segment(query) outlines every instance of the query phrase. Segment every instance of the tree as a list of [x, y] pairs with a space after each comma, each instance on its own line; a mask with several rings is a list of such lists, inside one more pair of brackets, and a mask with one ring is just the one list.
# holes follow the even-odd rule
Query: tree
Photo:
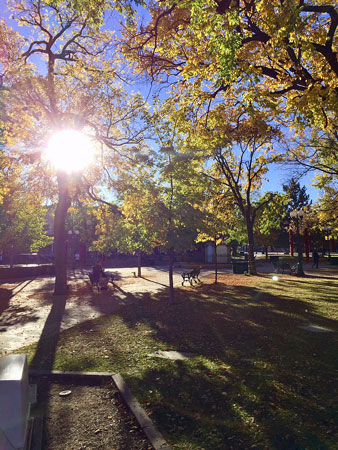
[[338, 177], [338, 166], [337, 162], [338, 154], [338, 131], [335, 126], [330, 129], [322, 130], [318, 127], [314, 127], [310, 130], [306, 130], [298, 134], [287, 146], [288, 158], [292, 165], [296, 165], [298, 171], [301, 175], [311, 173], [314, 175], [314, 185], [318, 188], [322, 189], [328, 187], [335, 188], [336, 181]]
[[290, 200], [286, 194], [275, 193], [272, 200], [267, 208], [261, 209], [258, 215], [255, 230], [255, 241], [259, 246], [263, 246], [265, 249], [266, 259], [268, 259], [268, 246], [288, 247], [288, 243], [283, 238], [285, 234], [284, 228], [285, 212]]
[[[318, 188], [322, 189], [322, 194], [314, 208], [310, 223], [312, 241], [315, 241], [318, 249], [319, 247], [320, 235], [323, 235], [323, 228], [328, 227], [334, 230], [338, 228], [337, 219], [337, 206], [338, 186], [337, 182], [338, 176], [338, 166], [337, 162], [338, 154], [338, 134], [336, 126], [325, 130], [315, 127], [311, 130], [300, 134], [291, 144], [290, 155], [291, 162], [296, 162], [302, 173], [307, 173], [311, 172], [315, 175], [314, 180], [314, 185]], [[336, 236], [336, 231], [332, 234]]]
[[218, 194], [215, 184], [210, 181], [205, 183], [207, 192], [205, 203], [201, 206], [202, 219], [198, 229], [198, 234], [196, 242], [213, 242], [215, 255], [215, 285], [218, 281], [218, 269], [217, 246], [221, 244], [229, 244], [234, 238], [239, 236], [241, 231], [243, 232], [243, 220], [241, 220], [240, 213], [237, 208], [235, 202]]
[[189, 84], [195, 88], [196, 98], [200, 94], [207, 103], [222, 99], [223, 93], [235, 92], [238, 98], [248, 105], [255, 103], [270, 108], [272, 113], [284, 111], [295, 116], [300, 123], [304, 120], [324, 127], [334, 122], [337, 111], [337, 96], [338, 64], [335, 39], [338, 22], [338, 10], [335, 4], [318, 1], [290, 0], [283, 2], [256, 0], [252, 2], [231, 2], [227, 0], [167, 1], [157, 3], [147, 2], [147, 8], [151, 18], [146, 25], [137, 23], [135, 19], [125, 31], [125, 51], [130, 57], [139, 61], [141, 70], [146, 71], [151, 78], [165, 80], [172, 76], [176, 77], [176, 87]]
[[[254, 255], [254, 225], [258, 211], [268, 205], [273, 197], [272, 192], [260, 197], [260, 191], [264, 177], [270, 165], [281, 160], [280, 153], [272, 147], [278, 140], [280, 136], [279, 128], [268, 122], [267, 113], [260, 113], [249, 110], [245, 115], [231, 104], [229, 108], [222, 104], [209, 111], [209, 127], [205, 126], [205, 122], [194, 113], [195, 107], [176, 103], [173, 98], [169, 98], [159, 110], [158, 123], [166, 124], [163, 129], [174, 130], [174, 137], [181, 154], [180, 158], [191, 161], [192, 165], [200, 175], [196, 184], [199, 188], [200, 194], [194, 196], [202, 201], [207, 187], [206, 177], [210, 179], [215, 185], [213, 189], [217, 194], [217, 198], [232, 199], [238, 208], [245, 222], [249, 254], [250, 273], [256, 274]], [[166, 137], [167, 143], [172, 141], [171, 137]]]
[[36, 195], [36, 193], [28, 189], [26, 184], [22, 178], [19, 167], [3, 155], [1, 161], [2, 189], [2, 195], [0, 203], [0, 249], [10, 256], [10, 265], [13, 266], [14, 257], [15, 253], [36, 251], [46, 246], [52, 242], [52, 238], [48, 237], [46, 233], [46, 224], [45, 217], [47, 212], [47, 208], [43, 206], [43, 198]]
[[94, 242], [95, 249], [102, 251], [110, 251], [115, 248], [124, 251], [133, 253], [141, 251], [149, 254], [157, 245], [168, 254], [169, 262], [169, 304], [174, 302], [173, 269], [175, 252], [180, 252], [191, 248], [197, 235], [197, 228], [201, 219], [201, 212], [198, 206], [199, 197], [200, 179], [191, 161], [180, 152], [176, 151], [171, 146], [162, 148], [154, 156], [154, 171], [147, 172], [141, 167], [135, 169], [134, 173], [119, 179], [117, 187], [121, 197], [119, 208], [120, 214], [113, 214], [105, 208], [101, 208], [98, 213], [98, 239]]
[[[219, 192], [225, 197], [232, 198], [242, 215], [245, 222], [248, 246], [250, 274], [256, 274], [254, 255], [254, 225], [259, 211], [267, 206], [273, 198], [273, 193], [267, 193], [260, 197], [259, 193], [263, 179], [268, 170], [269, 165], [280, 160], [280, 154], [272, 149], [273, 142], [277, 140], [279, 136], [278, 129], [268, 124], [263, 115], [243, 117], [234, 124], [228, 123], [222, 127], [209, 131], [202, 126], [199, 133], [194, 132], [189, 138], [190, 144], [195, 143], [195, 148], [199, 145], [201, 155], [212, 162], [212, 166], [209, 176], [217, 184]], [[216, 111], [211, 111], [211, 120], [218, 118], [218, 123], [223, 123], [222, 115], [218, 115]]]
[[154, 250], [154, 248], [164, 244], [163, 235], [163, 219], [160, 212], [163, 212], [163, 206], [160, 201], [159, 190], [148, 181], [144, 182], [131, 192], [124, 196], [124, 200], [122, 208], [122, 213], [126, 220], [125, 250], [129, 251], [136, 252], [138, 256], [138, 276], [141, 277], [141, 269], [142, 253], [151, 254]]
[[[325, 227], [330, 227], [332, 230], [332, 234], [335, 239], [338, 239], [338, 194], [337, 185], [333, 186], [326, 186], [324, 189], [323, 195], [319, 198], [317, 204], [314, 205], [313, 212], [313, 220], [312, 218], [313, 227], [317, 233], [323, 237], [324, 234], [323, 229]], [[317, 236], [317, 241], [319, 240], [319, 236]]]
[[165, 227], [163, 231], [165, 232], [165, 245], [163, 246], [167, 251], [169, 259], [169, 278], [170, 294], [169, 303], [174, 302], [173, 276], [174, 254], [191, 248], [194, 241], [197, 235], [197, 229], [202, 217], [198, 203], [204, 200], [201, 196], [199, 178], [193, 163], [190, 158], [175, 149], [171, 145], [167, 147], [162, 147], [160, 166], [160, 175], [161, 197], [164, 209]]
[[285, 216], [289, 216], [290, 212], [294, 210], [298, 210], [303, 209], [311, 204], [310, 197], [306, 192], [306, 186], [301, 187], [299, 182], [295, 178], [291, 178], [288, 184], [283, 184], [282, 188], [286, 195], [289, 199], [285, 212]]
[[130, 186], [128, 190], [123, 193], [123, 201], [119, 208], [119, 214], [112, 212], [106, 205], [97, 210], [98, 227], [97, 225], [97, 238], [93, 245], [93, 248], [103, 253], [110, 253], [114, 248], [123, 253], [138, 254], [138, 276], [141, 277], [142, 253], [148, 254], [152, 253], [155, 247], [164, 244], [162, 233], [163, 227], [163, 206], [160, 201], [158, 189], [149, 182], [149, 179], [143, 179], [141, 184]]
[[[5, 138], [7, 147], [21, 155], [23, 151], [23, 143], [28, 154], [44, 147], [52, 133], [61, 129], [74, 128], [95, 137], [101, 144], [101, 156], [97, 159], [98, 165], [109, 164], [115, 155], [105, 155], [108, 150], [115, 154], [123, 155], [129, 145], [136, 147], [143, 139], [139, 128], [140, 110], [143, 104], [139, 96], [128, 96], [124, 90], [121, 82], [117, 75], [115, 62], [110, 50], [112, 35], [108, 30], [100, 31], [95, 24], [95, 9], [80, 14], [66, 2], [46, 3], [36, 0], [22, 0], [11, 5], [19, 24], [29, 27], [30, 34], [26, 39], [26, 47], [21, 49], [22, 59], [16, 77], [8, 78], [9, 96]], [[65, 222], [68, 209], [81, 188], [95, 193], [95, 189], [89, 186], [102, 180], [102, 171], [94, 171], [86, 177], [86, 182], [79, 176], [69, 175], [60, 169], [56, 174], [58, 202], [56, 206], [54, 223], [56, 275], [55, 284], [55, 294], [67, 294], [66, 246]], [[24, 61], [36, 60], [37, 57], [47, 62], [47, 68], [43, 73], [31, 65], [23, 65]], [[98, 15], [102, 11], [98, 7]]]
[[200, 161], [190, 152], [184, 152], [186, 137], [182, 131], [185, 126], [184, 114], [170, 102], [161, 103], [157, 97], [154, 102], [154, 112], [147, 117], [152, 127], [159, 149], [154, 155], [155, 163], [157, 169], [160, 200], [163, 206], [161, 216], [164, 220], [163, 224], [164, 248], [168, 254], [169, 262], [169, 277], [170, 295], [169, 302], [172, 303], [174, 299], [173, 276], [173, 269], [175, 252], [181, 252], [190, 249], [197, 236], [197, 230], [202, 219], [201, 207], [205, 197], [205, 183], [198, 170]]
[[73, 203], [68, 212], [66, 223], [66, 229], [74, 231], [74, 230], [78, 230], [81, 238], [81, 242], [85, 244], [88, 248], [91, 245], [94, 239], [97, 222], [95, 215], [96, 210], [97, 206], [94, 202], [88, 199], [84, 201], [78, 197]]

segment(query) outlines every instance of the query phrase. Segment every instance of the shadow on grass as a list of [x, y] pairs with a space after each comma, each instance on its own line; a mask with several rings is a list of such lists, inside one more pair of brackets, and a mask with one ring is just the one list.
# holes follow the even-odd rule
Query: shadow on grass
[[[334, 449], [338, 440], [338, 412], [336, 401], [338, 390], [335, 380], [338, 374], [337, 333], [315, 334], [299, 329], [299, 325], [316, 324], [338, 331], [337, 321], [322, 313], [310, 301], [312, 296], [329, 295], [331, 302], [338, 302], [338, 298], [331, 286], [331, 294], [327, 294], [327, 283], [310, 285], [297, 279], [286, 279], [277, 285], [272, 283], [265, 289], [258, 285], [232, 286], [226, 284], [202, 285], [196, 288], [176, 289], [176, 305], [167, 306], [168, 288], [156, 293], [127, 293], [120, 286], [107, 295], [93, 294], [90, 299], [92, 306], [104, 313], [113, 315], [84, 323], [62, 335], [62, 364], [75, 370], [103, 370], [121, 372], [142, 404], [146, 407], [166, 438], [180, 448], [201, 450], [258, 448], [275, 449]], [[45, 344], [40, 340], [32, 365], [45, 369], [52, 368], [57, 348], [57, 337], [48, 343], [49, 336], [45, 336]], [[197, 357], [181, 362], [147, 357], [148, 353], [158, 350], [172, 349], [195, 353]], [[58, 304], [51, 315], [51, 322], [47, 329], [61, 323], [64, 306]], [[122, 294], [125, 304], [117, 304], [117, 298]], [[257, 283], [264, 281], [264, 277], [256, 277]]]
[[[53, 370], [55, 358], [61, 330], [61, 325], [66, 306], [67, 296], [58, 295], [53, 297], [53, 304], [43, 329], [36, 347], [34, 356], [30, 363], [30, 368], [33, 369], [51, 371]], [[38, 402], [43, 406], [34, 413], [42, 418], [48, 416], [49, 404], [48, 397], [49, 399], [50, 386], [44, 390], [41, 387], [38, 382]], [[46, 431], [44, 428], [43, 437], [44, 441], [46, 441]]]
[[[314, 323], [337, 330], [337, 321], [320, 316], [306, 301], [294, 299], [289, 291], [285, 294], [265, 293], [253, 286], [244, 288], [217, 285], [211, 285], [188, 291], [179, 290], [176, 294], [176, 306], [167, 308], [165, 300], [167, 293], [163, 291], [150, 297], [146, 295], [139, 302], [135, 297], [133, 309], [125, 307], [118, 313], [128, 328], [136, 331], [142, 322], [153, 331], [152, 336], [159, 348], [181, 350], [197, 353], [197, 357], [185, 362], [152, 360], [136, 374], [129, 368], [138, 366], [138, 354], [132, 355], [119, 367], [143, 405], [149, 405], [153, 418], [169, 441], [175, 435], [174, 443], [183, 446], [188, 444], [193, 448], [217, 449], [230, 448], [240, 449], [252, 447], [278, 449], [314, 449], [335, 448], [337, 440], [338, 412], [334, 399], [338, 392], [334, 382], [338, 368], [337, 353], [337, 333], [327, 334], [314, 334], [298, 329], [299, 325]], [[112, 360], [119, 361], [124, 359], [116, 351]]]

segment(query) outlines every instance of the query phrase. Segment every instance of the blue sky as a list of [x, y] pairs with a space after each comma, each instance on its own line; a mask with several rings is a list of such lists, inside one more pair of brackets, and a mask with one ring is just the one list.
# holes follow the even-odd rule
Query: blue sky
[[[282, 191], [282, 185], [288, 183], [293, 174], [291, 168], [284, 168], [280, 167], [272, 167], [267, 175], [268, 181], [263, 182], [263, 191]], [[312, 186], [314, 174], [309, 174], [299, 180], [301, 187], [306, 186], [307, 192], [310, 196], [310, 198], [314, 203], [320, 194], [320, 191]]]

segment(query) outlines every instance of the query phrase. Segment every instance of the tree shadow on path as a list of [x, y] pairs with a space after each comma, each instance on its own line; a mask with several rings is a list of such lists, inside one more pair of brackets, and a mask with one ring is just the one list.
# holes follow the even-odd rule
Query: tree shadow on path
[[9, 289], [0, 288], [0, 315], [6, 310], [8, 309], [9, 305], [10, 298], [12, 297], [12, 293], [13, 291]]
[[146, 281], [162, 286], [166, 288], [169, 287], [165, 284], [161, 283], [157, 281], [152, 280], [143, 276], [140, 277], [140, 278]]
[[43, 329], [33, 358], [30, 364], [30, 367], [36, 369], [52, 370], [54, 365], [55, 355], [61, 330], [61, 324], [65, 311], [67, 296], [54, 296], [53, 304]]

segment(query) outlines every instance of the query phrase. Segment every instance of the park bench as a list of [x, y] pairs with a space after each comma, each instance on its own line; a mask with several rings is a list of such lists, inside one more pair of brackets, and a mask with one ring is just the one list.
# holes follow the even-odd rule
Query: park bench
[[295, 263], [297, 264], [291, 265], [290, 270], [290, 274], [295, 275], [299, 274], [298, 273], [298, 263]]
[[278, 273], [280, 273], [284, 274], [284, 271], [289, 271], [291, 275], [291, 266], [290, 264], [285, 262], [280, 262], [282, 263], [278, 264], [277, 269]]
[[197, 285], [197, 282], [200, 282], [199, 276], [200, 272], [200, 267], [196, 267], [189, 272], [183, 272], [181, 275], [183, 280], [182, 281], [182, 286], [184, 285], [185, 281], [189, 281], [190, 285], [193, 286], [193, 282], [194, 280]]
[[284, 274], [284, 271], [289, 271], [290, 275], [297, 275], [298, 271], [298, 263], [294, 264], [290, 264], [286, 262], [281, 262], [275, 266], [277, 273], [281, 273]]
[[108, 275], [104, 277], [100, 276], [101, 277], [95, 277], [92, 273], [88, 273], [89, 280], [90, 280], [91, 289], [92, 291], [95, 285], [98, 291], [105, 290], [108, 288], [108, 284], [111, 283], [113, 284], [114, 279], [114, 275]]

